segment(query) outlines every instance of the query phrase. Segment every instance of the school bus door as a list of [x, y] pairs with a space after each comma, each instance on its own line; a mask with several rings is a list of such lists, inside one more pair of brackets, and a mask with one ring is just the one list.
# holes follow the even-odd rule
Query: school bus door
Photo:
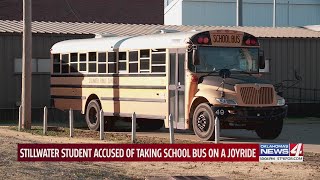
[[171, 49], [169, 52], [169, 86], [169, 96], [168, 94], [169, 100], [169, 114], [171, 114], [174, 119], [174, 128], [179, 129], [185, 129], [185, 75], [185, 70], [184, 66], [185, 54], [185, 49]]

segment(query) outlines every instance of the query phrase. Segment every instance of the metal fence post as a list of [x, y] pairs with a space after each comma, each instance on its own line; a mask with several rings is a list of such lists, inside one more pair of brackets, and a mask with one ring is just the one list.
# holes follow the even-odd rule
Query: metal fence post
[[169, 124], [170, 138], [170, 144], [174, 144], [174, 127], [172, 115], [171, 113], [169, 116]]
[[21, 131], [22, 123], [22, 105], [20, 105], [19, 108], [19, 118], [18, 127], [18, 131]]
[[100, 114], [99, 118], [100, 116], [99, 122], [100, 120], [100, 140], [104, 140], [105, 136], [104, 138], [104, 122], [105, 124], [104, 119], [104, 113], [102, 109], [101, 109]]
[[135, 111], [132, 115], [132, 129], [131, 142], [134, 143], [136, 142], [136, 114]]
[[74, 120], [73, 111], [70, 107], [69, 116], [69, 123], [70, 133], [70, 137], [73, 137], [74, 135]]
[[215, 143], [218, 144], [220, 139], [220, 126], [219, 119], [216, 115], [215, 122]]
[[48, 110], [46, 106], [45, 105], [43, 112], [43, 135], [47, 135], [47, 118]]

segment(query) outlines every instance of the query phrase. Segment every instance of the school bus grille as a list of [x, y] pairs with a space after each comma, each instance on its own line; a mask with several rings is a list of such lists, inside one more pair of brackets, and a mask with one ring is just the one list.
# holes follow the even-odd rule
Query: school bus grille
[[240, 90], [241, 97], [244, 104], [272, 104], [273, 102], [273, 88], [269, 87], [262, 87], [258, 89], [254, 87], [241, 87]]

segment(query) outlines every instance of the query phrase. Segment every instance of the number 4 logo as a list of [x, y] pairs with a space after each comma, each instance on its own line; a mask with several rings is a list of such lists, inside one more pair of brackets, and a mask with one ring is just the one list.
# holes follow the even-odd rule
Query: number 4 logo
[[303, 144], [301, 143], [297, 143], [299, 144], [290, 144], [290, 155], [293, 156], [302, 156], [303, 154]]

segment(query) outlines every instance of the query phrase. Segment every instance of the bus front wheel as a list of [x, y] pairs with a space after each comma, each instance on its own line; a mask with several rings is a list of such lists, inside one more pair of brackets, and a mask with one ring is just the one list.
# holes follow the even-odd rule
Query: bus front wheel
[[210, 140], [214, 140], [215, 133], [214, 130], [214, 115], [212, 111], [210, 106], [206, 103], [202, 103], [198, 105], [194, 112], [193, 117], [193, 129], [195, 134], [201, 139], [206, 141]]
[[99, 113], [101, 109], [100, 105], [96, 99], [92, 99], [87, 106], [86, 110], [86, 114], [85, 116], [88, 127], [91, 130], [95, 130], [95, 131], [99, 129], [100, 124], [99, 119], [100, 119], [100, 115]]

